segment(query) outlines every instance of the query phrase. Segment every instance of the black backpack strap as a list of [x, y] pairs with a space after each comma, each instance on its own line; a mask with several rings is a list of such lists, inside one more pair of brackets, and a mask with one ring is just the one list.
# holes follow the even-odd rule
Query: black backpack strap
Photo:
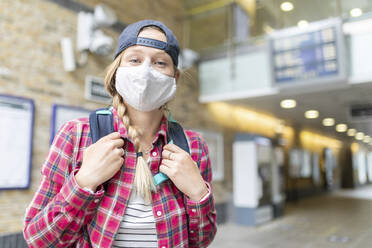
[[[190, 151], [188, 143], [184, 132], [182, 126], [175, 121], [168, 121], [168, 129], [167, 142], [168, 144], [172, 143], [178, 146], [185, 151], [190, 154]], [[164, 174], [160, 172], [154, 176], [154, 179], [155, 185], [158, 185], [167, 180], [168, 180], [168, 177]]]
[[[92, 144], [97, 142], [99, 139], [113, 132], [114, 132], [113, 117], [112, 113], [109, 108], [100, 108], [90, 113], [89, 119], [90, 127], [90, 132], [92, 139]], [[108, 181], [107, 181], [103, 183], [103, 186], [106, 191], [107, 187]]]
[[[190, 154], [190, 149], [187, 141], [186, 136], [181, 125], [173, 119], [170, 114], [168, 125], [168, 136], [167, 134], [168, 143], [172, 142], [181, 148], [185, 151]], [[157, 173], [154, 178], [156, 186], [157, 185], [167, 180], [168, 178], [165, 174], [161, 173]], [[190, 219], [189, 221], [189, 216], [187, 213], [187, 229], [189, 229], [189, 225]], [[185, 197], [183, 197], [185, 206], [186, 206], [186, 201]], [[183, 196], [184, 194], [180, 191]]]
[[90, 125], [90, 131], [92, 139], [92, 143], [96, 142], [101, 138], [113, 132], [114, 132], [113, 120], [113, 116], [111, 111], [109, 109], [105, 108], [101, 108], [94, 111], [90, 113], [89, 119]]
[[168, 143], [170, 143], [172, 139], [173, 141], [173, 143], [181, 148], [185, 151], [190, 154], [190, 151], [188, 143], [184, 132], [182, 126], [178, 123], [173, 121], [169, 121], [168, 124]]

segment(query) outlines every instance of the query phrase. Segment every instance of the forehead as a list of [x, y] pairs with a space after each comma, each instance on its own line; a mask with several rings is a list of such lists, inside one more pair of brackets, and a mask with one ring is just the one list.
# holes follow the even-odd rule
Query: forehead
[[165, 42], [167, 42], [166, 37], [166, 35], [161, 31], [155, 28], [151, 27], [146, 27], [141, 31], [139, 32], [138, 37], [150, 38], [152, 39], [159, 40]]

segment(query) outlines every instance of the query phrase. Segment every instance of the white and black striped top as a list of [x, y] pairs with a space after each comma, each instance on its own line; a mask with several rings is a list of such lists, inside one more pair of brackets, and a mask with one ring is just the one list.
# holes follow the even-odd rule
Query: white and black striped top
[[130, 197], [129, 202], [124, 215], [117, 234], [116, 234], [114, 242], [112, 247], [129, 247], [157, 247], [157, 236], [155, 222], [151, 204], [145, 204], [143, 197], [138, 194], [137, 195], [134, 189]]

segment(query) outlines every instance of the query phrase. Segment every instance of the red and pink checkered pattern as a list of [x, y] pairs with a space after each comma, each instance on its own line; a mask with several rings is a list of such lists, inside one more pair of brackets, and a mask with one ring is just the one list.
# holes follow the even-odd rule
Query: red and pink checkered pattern
[[[125, 140], [125, 163], [117, 173], [109, 180], [106, 189], [101, 185], [94, 194], [85, 191], [77, 184], [74, 176], [81, 166], [84, 149], [90, 145], [92, 141], [90, 135], [88, 118], [82, 118], [65, 123], [54, 139], [46, 159], [41, 169], [42, 179], [39, 187], [26, 211], [24, 231], [24, 237], [30, 247], [111, 247], [125, 210], [132, 188], [135, 170], [136, 158], [134, 146], [128, 138], [126, 130], [115, 109], [112, 108], [114, 119], [114, 127]], [[210, 194], [200, 202], [191, 201], [188, 197], [181, 193], [170, 180], [160, 185], [156, 193], [152, 194], [153, 210], [157, 229], [158, 247], [205, 247], [212, 242], [216, 232], [216, 214], [211, 185], [211, 167], [206, 143], [196, 132], [184, 130], [188, 140], [192, 159], [198, 164], [202, 175], [210, 190]], [[161, 159], [162, 148], [166, 143], [166, 118], [163, 117], [160, 128], [154, 142], [154, 147], [150, 154], [150, 167], [153, 175], [157, 174]]]

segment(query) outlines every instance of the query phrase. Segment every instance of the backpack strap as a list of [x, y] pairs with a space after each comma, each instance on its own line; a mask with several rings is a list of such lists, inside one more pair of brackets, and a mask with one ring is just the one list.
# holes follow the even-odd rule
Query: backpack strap
[[[92, 139], [92, 143], [97, 142], [101, 138], [113, 132], [114, 132], [113, 120], [113, 116], [110, 108], [100, 108], [90, 113], [89, 119], [90, 125], [90, 131]], [[181, 125], [170, 116], [168, 123], [168, 129], [167, 142], [170, 144], [175, 144], [185, 151], [190, 154], [190, 150], [185, 134]], [[158, 185], [163, 182], [169, 179], [166, 175], [160, 172], [154, 176], [155, 185]]]
[[[109, 108], [100, 108], [90, 113], [89, 118], [90, 128], [90, 132], [92, 139], [92, 144], [95, 143], [101, 138], [113, 132], [114, 132], [113, 117], [112, 113]], [[107, 181], [103, 183], [103, 186], [106, 191], [107, 189], [108, 181]]]
[[185, 135], [182, 127], [173, 117], [171, 112], [169, 112], [168, 117], [168, 128], [167, 143], [173, 143], [180, 147], [185, 151], [190, 154], [189, 146]]
[[92, 143], [93, 143], [97, 142], [100, 138], [105, 136], [113, 132], [114, 132], [113, 120], [113, 116], [111, 111], [109, 110], [111, 109], [104, 108], [100, 108], [102, 109], [98, 109], [95, 111], [91, 112], [89, 117], [90, 127], [90, 131], [92, 139]]
[[[173, 119], [170, 116], [168, 123], [168, 131], [167, 140], [168, 144], [175, 144], [185, 151], [190, 154], [190, 151], [188, 143], [184, 132], [182, 126]], [[156, 186], [169, 179], [164, 173], [159, 172], [159, 173], [154, 176], [154, 182]]]
[[174, 143], [185, 151], [190, 154], [189, 146], [185, 135], [182, 126], [178, 123], [173, 121], [169, 121], [168, 124], [168, 136], [167, 134], [168, 143]]

